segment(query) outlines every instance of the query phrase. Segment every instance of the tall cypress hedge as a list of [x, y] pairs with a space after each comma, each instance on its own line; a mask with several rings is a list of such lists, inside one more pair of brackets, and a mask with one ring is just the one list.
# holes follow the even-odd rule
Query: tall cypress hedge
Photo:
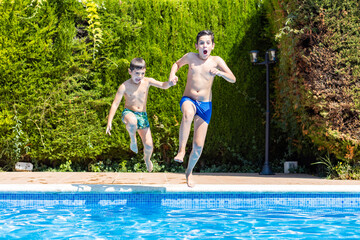
[[[226, 171], [244, 171], [256, 169], [263, 157], [264, 129], [264, 69], [254, 67], [249, 64], [248, 51], [252, 49], [266, 50], [273, 44], [261, 0], [240, 1], [224, 0], [135, 0], [122, 1], [114, 0], [86, 0], [82, 1], [72, 0], [5, 0], [0, 2], [0, 83], [1, 87], [0, 116], [0, 167], [9, 171], [15, 162], [21, 160], [33, 162], [37, 170], [44, 166], [59, 167], [70, 166], [71, 170], [92, 170], [102, 162], [111, 162], [126, 171], [144, 169], [141, 159], [142, 155], [134, 156], [129, 149], [129, 137], [120, 118], [121, 105], [114, 119], [112, 136], [105, 135], [108, 112], [118, 86], [129, 78], [127, 69], [132, 58], [143, 57], [147, 63], [146, 75], [161, 81], [167, 81], [172, 64], [187, 52], [195, 50], [195, 37], [200, 30], [211, 29], [215, 34], [215, 49], [212, 54], [222, 56], [237, 77], [237, 84], [231, 84], [216, 76], [213, 88], [213, 116], [209, 129], [205, 148], [200, 166], [227, 165]], [[167, 90], [150, 88], [147, 108], [155, 147], [153, 159], [166, 170], [173, 169], [172, 159], [177, 150], [179, 125], [181, 121], [179, 102], [185, 86], [187, 69], [185, 67], [178, 72], [179, 84]], [[134, 168], [134, 163], [141, 167]]]

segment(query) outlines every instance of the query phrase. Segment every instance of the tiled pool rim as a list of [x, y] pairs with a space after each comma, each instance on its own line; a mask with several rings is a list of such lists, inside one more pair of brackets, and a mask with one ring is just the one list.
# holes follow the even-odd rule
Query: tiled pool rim
[[[87, 206], [103, 207], [104, 206], [127, 206], [131, 207], [144, 205], [149, 206], [196, 209], [201, 208], [221, 209], [236, 208], [261, 208], [284, 207], [312, 209], [316, 208], [345, 209], [360, 209], [360, 192], [345, 192], [339, 188], [337, 192], [331, 191], [312, 192], [301, 188], [297, 188], [297, 192], [293, 190], [289, 192], [284, 189], [282, 184], [280, 191], [272, 192], [257, 188], [258, 192], [253, 191], [249, 191], [245, 188], [240, 189], [233, 186], [230, 189], [223, 186], [221, 189], [215, 187], [211, 189], [206, 189], [199, 187], [196, 189], [185, 189], [188, 191], [179, 191], [179, 188], [168, 189], [162, 186], [157, 187], [151, 186], [119, 186], [119, 189], [114, 186], [95, 185], [87, 186], [66, 186], [61, 186], [47, 185], [51, 187], [43, 188], [34, 188], [25, 190], [23, 186], [15, 191], [12, 189], [2, 188], [0, 192], [0, 209], [19, 207], [52, 207], [56, 206], [62, 208], [78, 206], [80, 207]], [[318, 189], [312, 188], [312, 190], [320, 190]]]
[[264, 185], [233, 185], [235, 184], [228, 185], [224, 184], [220, 185], [204, 184], [199, 184], [192, 188], [187, 187], [185, 184], [170, 184], [132, 185], [98, 184], [0, 184], [0, 192], [71, 192], [75, 193], [77, 192], [114, 193], [137, 193], [144, 192], [165, 193], [188, 192], [266, 192], [274, 192], [278, 193], [285, 192], [321, 192], [354, 193], [360, 193], [360, 185], [268, 185], [270, 184]]

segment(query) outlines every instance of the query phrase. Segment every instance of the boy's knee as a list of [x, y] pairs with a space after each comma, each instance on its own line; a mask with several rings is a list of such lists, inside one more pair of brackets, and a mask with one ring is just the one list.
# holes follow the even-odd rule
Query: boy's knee
[[132, 126], [137, 125], [137, 119], [134, 115], [128, 114], [127, 114], [124, 119], [125, 124], [128, 126]]
[[145, 151], [153, 151], [153, 144], [149, 143], [145, 143], [144, 146]]
[[190, 109], [187, 109], [183, 111], [183, 118], [186, 120], [192, 120], [194, 116], [194, 111]]
[[135, 118], [129, 118], [128, 120], [128, 124], [132, 126], [135, 125], [137, 125], [137, 119]]
[[136, 120], [130, 119], [132, 120], [127, 121], [126, 126], [131, 129], [136, 128], [137, 128], [137, 120], [135, 119]]

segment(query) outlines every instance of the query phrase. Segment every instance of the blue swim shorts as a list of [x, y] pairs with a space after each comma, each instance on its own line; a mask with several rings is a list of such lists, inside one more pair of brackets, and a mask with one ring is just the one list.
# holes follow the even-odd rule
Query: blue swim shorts
[[208, 124], [209, 124], [211, 118], [212, 110], [212, 102], [202, 102], [194, 100], [186, 96], [183, 96], [180, 102], [180, 110], [182, 106], [182, 104], [186, 101], [190, 101], [195, 105], [196, 111], [195, 115], [197, 115], [201, 118]]
[[137, 120], [137, 128], [140, 129], [148, 128], [150, 126], [149, 124], [148, 117], [146, 112], [136, 112], [129, 109], [125, 108], [122, 113], [122, 120], [125, 124], [124, 119], [125, 115], [129, 113], [130, 112], [134, 114]]

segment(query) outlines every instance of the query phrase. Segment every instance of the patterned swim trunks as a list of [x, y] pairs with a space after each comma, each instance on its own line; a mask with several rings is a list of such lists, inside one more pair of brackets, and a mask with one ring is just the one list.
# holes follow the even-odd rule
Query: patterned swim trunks
[[125, 115], [131, 112], [132, 113], [134, 114], [137, 120], [137, 128], [140, 129], [148, 128], [150, 126], [149, 124], [148, 117], [146, 112], [136, 112], [129, 109], [125, 108], [122, 113], [122, 120], [125, 124], [124, 119]]

